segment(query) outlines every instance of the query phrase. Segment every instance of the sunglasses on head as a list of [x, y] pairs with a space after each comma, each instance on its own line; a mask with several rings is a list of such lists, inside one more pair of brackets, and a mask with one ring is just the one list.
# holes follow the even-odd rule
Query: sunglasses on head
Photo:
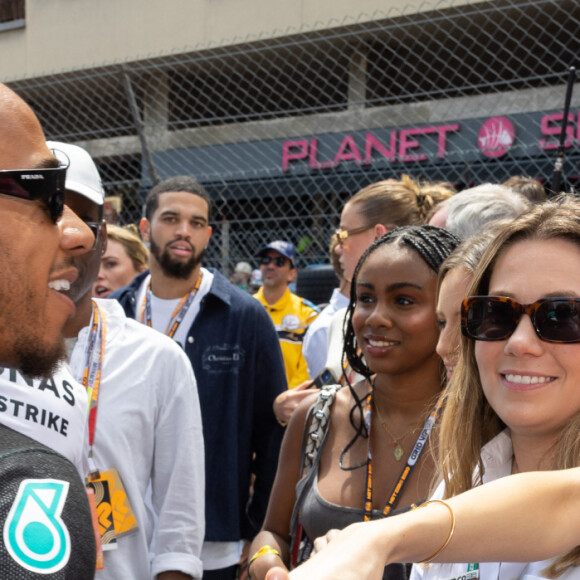
[[461, 310], [461, 329], [465, 337], [481, 341], [499, 341], [508, 339], [513, 333], [524, 314], [529, 316], [537, 336], [543, 341], [555, 343], [580, 343], [580, 298], [568, 297], [554, 297], [542, 299], [530, 304], [521, 304], [511, 298], [500, 296], [473, 296], [463, 299]]
[[66, 170], [65, 165], [57, 168], [44, 168], [25, 170], [0, 170], [0, 193], [6, 195], [32, 201], [40, 199], [44, 201], [49, 209], [51, 218], [54, 223], [62, 216], [64, 205]]
[[286, 264], [287, 260], [286, 258], [279, 256], [274, 257], [268, 256], [262, 256], [260, 259], [260, 263], [263, 265], [268, 265], [272, 262], [278, 267], [282, 267]]

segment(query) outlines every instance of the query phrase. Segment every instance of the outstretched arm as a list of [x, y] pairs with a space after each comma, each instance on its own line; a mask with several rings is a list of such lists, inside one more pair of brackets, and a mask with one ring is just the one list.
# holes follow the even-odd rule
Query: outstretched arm
[[[580, 543], [580, 468], [550, 472], [532, 472], [504, 478], [474, 489], [446, 501], [454, 512], [456, 522], [454, 535], [448, 545], [434, 560], [438, 562], [493, 561], [536, 561], [546, 559], [567, 551]], [[308, 579], [329, 580], [339, 577], [343, 580], [381, 579], [384, 565], [393, 562], [417, 562], [430, 557], [445, 543], [451, 529], [451, 515], [445, 506], [435, 503], [424, 508], [382, 520], [351, 525], [337, 535], [320, 552], [289, 575], [278, 569], [271, 570], [265, 580], [304, 580]]]

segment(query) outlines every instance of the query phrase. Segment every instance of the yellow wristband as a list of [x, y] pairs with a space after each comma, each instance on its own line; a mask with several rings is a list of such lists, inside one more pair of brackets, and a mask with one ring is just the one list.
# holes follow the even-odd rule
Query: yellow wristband
[[248, 566], [249, 565], [251, 565], [253, 561], [262, 556], [266, 554], [273, 554], [280, 557], [281, 555], [276, 549], [269, 545], [264, 545], [250, 558]]

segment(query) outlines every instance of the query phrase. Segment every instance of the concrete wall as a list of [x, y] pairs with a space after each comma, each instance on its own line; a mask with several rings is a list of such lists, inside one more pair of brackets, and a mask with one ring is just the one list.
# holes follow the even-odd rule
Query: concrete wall
[[[171, 54], [208, 46], [227, 45], [249, 39], [283, 36], [291, 29], [303, 31], [321, 29], [346, 23], [366, 21], [410, 11], [410, 0], [271, 0], [27, 0], [25, 27], [16, 29], [0, 31], [0, 79], [4, 82], [165, 54]], [[443, 1], [436, 4], [439, 9], [452, 4], [474, 4], [481, 0]]]

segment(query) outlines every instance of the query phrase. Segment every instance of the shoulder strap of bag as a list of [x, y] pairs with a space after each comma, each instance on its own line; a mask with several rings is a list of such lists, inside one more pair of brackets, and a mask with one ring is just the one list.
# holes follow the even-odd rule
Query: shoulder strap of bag
[[322, 389], [316, 402], [312, 405], [307, 414], [302, 441], [301, 466], [301, 478], [296, 486], [296, 498], [290, 523], [291, 543], [291, 565], [294, 567], [308, 557], [312, 547], [312, 542], [304, 535], [300, 521], [300, 513], [306, 491], [307, 492], [309, 483], [318, 465], [317, 456], [323, 449], [327, 438], [330, 421], [331, 408], [340, 385], [325, 385]]
[[[340, 385], [324, 385], [316, 402], [309, 411], [306, 421], [302, 447], [303, 451], [301, 475], [304, 477], [312, 467], [317, 452], [326, 434], [327, 429], [330, 422], [330, 416], [331, 408]], [[307, 421], [311, 416], [311, 422]]]

